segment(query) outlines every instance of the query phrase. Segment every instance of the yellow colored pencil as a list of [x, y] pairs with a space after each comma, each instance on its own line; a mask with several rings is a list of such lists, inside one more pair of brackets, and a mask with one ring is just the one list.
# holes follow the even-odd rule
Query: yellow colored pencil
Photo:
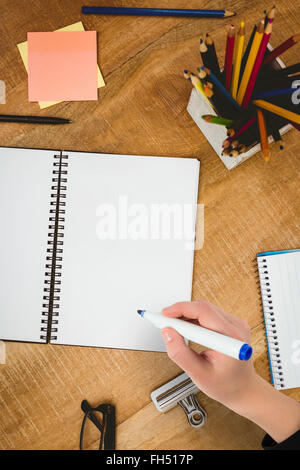
[[255, 61], [260, 45], [263, 36], [264, 30], [264, 18], [258, 26], [253, 41], [252, 45], [245, 67], [240, 85], [237, 94], [237, 102], [241, 107], [243, 100], [247, 87]]
[[234, 56], [233, 71], [231, 85], [231, 94], [234, 99], [236, 99], [238, 87], [240, 73], [242, 57], [245, 38], [245, 23], [246, 22], [242, 21], [237, 35], [235, 46]]
[[256, 106], [260, 108], [264, 109], [280, 116], [288, 120], [289, 121], [295, 122], [296, 124], [300, 124], [300, 115], [295, 113], [291, 111], [273, 104], [263, 100], [253, 100], [252, 103]]
[[261, 110], [259, 108], [257, 111], [257, 117], [258, 125], [260, 136], [261, 150], [265, 161], [268, 162], [270, 159], [270, 148], [266, 127], [265, 119], [263, 114]]
[[191, 74], [190, 78], [191, 82], [196, 89], [205, 97], [206, 97], [205, 90], [203, 85], [200, 79], [200, 78], [195, 75], [191, 73]]

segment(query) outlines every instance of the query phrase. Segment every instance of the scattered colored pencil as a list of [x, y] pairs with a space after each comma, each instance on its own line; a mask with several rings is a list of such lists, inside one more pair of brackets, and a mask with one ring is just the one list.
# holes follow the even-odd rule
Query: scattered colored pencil
[[263, 100], [253, 100], [253, 104], [256, 106], [271, 112], [280, 116], [281, 116], [289, 121], [295, 122], [296, 124], [300, 124], [300, 115], [281, 107], [268, 102]]
[[259, 108], [257, 111], [257, 118], [259, 131], [260, 135], [261, 149], [263, 155], [266, 162], [270, 160], [270, 148], [267, 133], [265, 119], [263, 113]]
[[235, 13], [227, 10], [207, 10], [185, 9], [171, 9], [149, 8], [135, 8], [113, 7], [105, 7], [83, 6], [81, 12], [84, 14], [114, 15], [154, 16], [164, 16], [187, 17], [210, 17], [223, 18], [230, 17], [235, 15]]
[[234, 25], [231, 25], [229, 30], [228, 32], [226, 45], [225, 62], [225, 88], [230, 91], [230, 87], [232, 71], [233, 55], [234, 51], [235, 33], [235, 29]]
[[72, 122], [71, 120], [62, 118], [55, 117], [41, 116], [37, 116], [15, 115], [0, 115], [0, 122], [7, 122], [35, 124], [47, 124], [52, 125], [67, 124]]
[[233, 66], [232, 76], [231, 89], [231, 94], [234, 99], [236, 99], [237, 95], [238, 86], [241, 66], [242, 57], [245, 37], [245, 23], [246, 22], [242, 21], [237, 35], [235, 46]]

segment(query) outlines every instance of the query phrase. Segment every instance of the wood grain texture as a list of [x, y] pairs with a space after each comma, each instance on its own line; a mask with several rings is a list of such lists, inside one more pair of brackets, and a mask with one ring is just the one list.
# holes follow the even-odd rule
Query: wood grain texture
[[[199, 202], [205, 204], [205, 241], [203, 249], [195, 253], [193, 299], [204, 298], [247, 320], [251, 326], [256, 370], [269, 381], [269, 369], [254, 261], [256, 252], [300, 247], [299, 176], [299, 134], [294, 130], [284, 137], [285, 147], [282, 151], [272, 149], [271, 162], [266, 165], [259, 153], [229, 173], [185, 111], [191, 89], [181, 75], [184, 68], [195, 70], [199, 64], [198, 39], [209, 30], [214, 40], [222, 62], [224, 57], [225, 26], [233, 20], [83, 16], [80, 12], [82, 3], [93, 5], [94, 0], [47, 0], [20, 0], [16, 2], [1, 0], [0, 51], [0, 79], [5, 81], [7, 88], [6, 106], [0, 105], [3, 113], [52, 115], [73, 119], [73, 125], [48, 127], [17, 124], [1, 124], [1, 145], [7, 146], [64, 149], [114, 153], [192, 157], [201, 158], [201, 168]], [[208, 422], [199, 432], [189, 428], [182, 410], [176, 408], [164, 415], [157, 412], [150, 399], [150, 391], [182, 372], [164, 354], [130, 351], [15, 343], [7, 343], [7, 364], [0, 366], [0, 449], [77, 449], [82, 415], [80, 404], [85, 397], [93, 406], [105, 401], [115, 403], [117, 410], [117, 449], [259, 449], [263, 430], [200, 393], [199, 400], [208, 412]], [[87, 29], [98, 31], [98, 58], [107, 86], [99, 91], [99, 102], [63, 103], [42, 111], [27, 99], [27, 76], [16, 45], [25, 40], [28, 31], [51, 31], [81, 20]], [[288, 37], [299, 32], [298, 2], [279, 1], [272, 42], [275, 47]], [[260, 0], [229, 0], [225, 8], [238, 12], [234, 24], [246, 18], [247, 38], [266, 7]], [[131, 0], [131, 2], [106, 2], [107, 5], [170, 7], [170, 0]], [[189, 8], [223, 8], [225, 3], [220, 1], [189, 0]], [[297, 62], [300, 48], [296, 46], [283, 55], [288, 65]], [[300, 400], [300, 389], [283, 392]], [[172, 7], [183, 8], [182, 1], [172, 0]]]

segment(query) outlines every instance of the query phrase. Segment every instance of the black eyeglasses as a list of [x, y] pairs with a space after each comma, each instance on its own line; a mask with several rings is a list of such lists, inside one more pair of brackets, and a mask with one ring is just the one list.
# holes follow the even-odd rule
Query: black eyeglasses
[[83, 400], [81, 404], [81, 408], [84, 413], [84, 417], [82, 423], [80, 435], [80, 450], [115, 450], [115, 407], [110, 404], [100, 404], [97, 408], [92, 408], [86, 400]]

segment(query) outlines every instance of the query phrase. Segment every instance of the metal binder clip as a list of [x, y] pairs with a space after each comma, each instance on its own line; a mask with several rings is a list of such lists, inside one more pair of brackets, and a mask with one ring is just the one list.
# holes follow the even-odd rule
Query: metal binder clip
[[204, 425], [207, 415], [204, 409], [199, 404], [195, 395], [199, 390], [189, 377], [184, 373], [155, 390], [151, 394], [151, 398], [158, 411], [163, 412], [167, 412], [178, 404], [182, 407], [187, 417], [189, 424], [194, 428], [199, 428]]

